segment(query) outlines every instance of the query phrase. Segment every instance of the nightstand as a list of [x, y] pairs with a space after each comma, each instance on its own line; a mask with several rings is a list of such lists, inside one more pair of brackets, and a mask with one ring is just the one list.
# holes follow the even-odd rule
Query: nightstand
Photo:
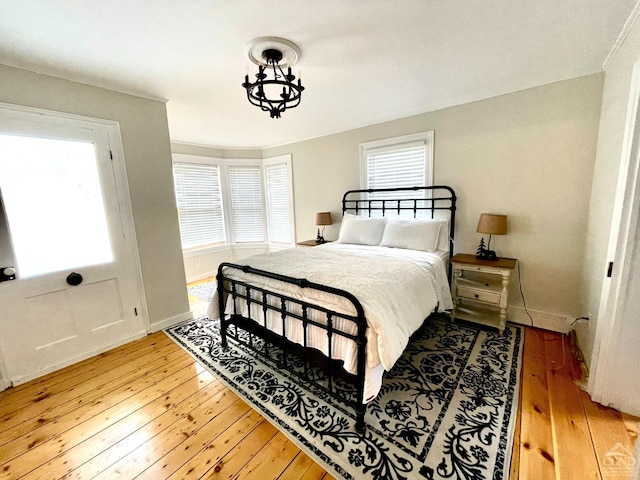
[[457, 318], [499, 328], [499, 333], [503, 333], [507, 321], [508, 288], [512, 272], [516, 266], [516, 259], [502, 258], [496, 261], [478, 260], [475, 255], [467, 254], [456, 254], [450, 260], [453, 272], [451, 287], [451, 292], [454, 306], [451, 315], [452, 322]]
[[[312, 247], [320, 245], [322, 245], [322, 243], [316, 243], [316, 240], [314, 239], [312, 240], [307, 240], [299, 242], [297, 242], [297, 245], [300, 246], [308, 246]], [[326, 241], [323, 243], [331, 243], [331, 241]]]

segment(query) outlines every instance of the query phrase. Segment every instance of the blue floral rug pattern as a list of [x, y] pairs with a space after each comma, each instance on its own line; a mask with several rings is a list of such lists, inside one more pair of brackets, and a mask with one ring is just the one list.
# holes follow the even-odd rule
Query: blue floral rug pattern
[[[376, 399], [368, 404], [366, 420], [368, 425], [364, 436], [355, 432], [355, 415], [351, 409], [266, 359], [231, 341], [228, 350], [220, 348], [218, 322], [202, 317], [165, 330], [167, 334], [283, 432], [326, 469], [338, 478], [403, 479], [453, 479], [457, 480], [508, 479], [518, 393], [523, 340], [521, 327], [508, 326], [503, 335], [468, 324], [452, 323], [442, 317], [432, 316], [414, 337], [402, 357], [384, 377], [382, 389]], [[272, 356], [282, 355], [275, 346], [269, 346]]]

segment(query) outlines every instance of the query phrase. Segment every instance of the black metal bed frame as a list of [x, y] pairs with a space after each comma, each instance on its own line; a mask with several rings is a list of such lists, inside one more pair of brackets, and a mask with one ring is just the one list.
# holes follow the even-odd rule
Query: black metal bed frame
[[[358, 299], [347, 291], [316, 283], [254, 268], [248, 265], [223, 263], [218, 267], [217, 282], [222, 347], [227, 348], [229, 336], [259, 354], [264, 355], [303, 379], [354, 408], [356, 415], [356, 430], [361, 433], [366, 429], [364, 394], [367, 340], [366, 336], [367, 324], [363, 308]], [[438, 211], [448, 211], [449, 229], [449, 253], [452, 257], [455, 226], [456, 194], [449, 186], [422, 187], [352, 190], [345, 192], [342, 201], [342, 211], [371, 216], [380, 212], [382, 216], [410, 211], [416, 218], [420, 212], [426, 212], [434, 219]], [[345, 298], [352, 304], [354, 315], [340, 313], [307, 301], [294, 298], [271, 290], [229, 277], [228, 272], [237, 270], [295, 285], [304, 289], [313, 289]], [[357, 343], [357, 366], [355, 376], [342, 369], [342, 361], [332, 358], [333, 336], [341, 336]], [[311, 326], [327, 331], [327, 356], [307, 345], [307, 330]], [[287, 320], [302, 322], [303, 344], [293, 343], [287, 336]], [[282, 322], [282, 336], [267, 328], [269, 312], [276, 312]], [[257, 307], [262, 313], [260, 318], [251, 319], [238, 312], [238, 302], [246, 304], [248, 315]], [[336, 388], [337, 380], [345, 380], [355, 387], [355, 392], [345, 392], [343, 388]], [[411, 195], [400, 198], [376, 198], [376, 194], [389, 195], [395, 192], [404, 192]], [[224, 314], [229, 295], [233, 300], [233, 314]], [[339, 328], [336, 324], [343, 325], [349, 321], [355, 334]], [[316, 368], [319, 364], [327, 375], [318, 377]], [[294, 367], [299, 365], [291, 355], [303, 360], [303, 369]], [[320, 313], [326, 321], [316, 320]], [[451, 270], [449, 265], [449, 282], [451, 279]], [[271, 355], [275, 348], [278, 354]], [[254, 336], [261, 340], [255, 342]]]

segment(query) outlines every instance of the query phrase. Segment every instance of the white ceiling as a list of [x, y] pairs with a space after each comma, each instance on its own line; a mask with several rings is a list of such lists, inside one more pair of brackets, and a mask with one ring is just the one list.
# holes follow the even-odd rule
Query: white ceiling
[[[166, 99], [172, 141], [223, 147], [267, 147], [320, 136], [600, 71], [637, 0], [170, 0], [4, 0], [0, 2], [0, 63], [138, 95]], [[303, 52], [298, 64], [305, 87], [301, 105], [276, 120], [249, 104], [241, 84], [249, 64], [252, 73], [256, 68], [242, 54], [247, 42], [261, 36], [280, 36], [295, 42]]]

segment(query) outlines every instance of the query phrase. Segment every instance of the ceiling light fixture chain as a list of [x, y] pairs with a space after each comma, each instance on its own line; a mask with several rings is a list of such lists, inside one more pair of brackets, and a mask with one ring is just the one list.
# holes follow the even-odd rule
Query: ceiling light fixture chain
[[[255, 76], [256, 82], [249, 82], [249, 74], [245, 75], [245, 80], [241, 87], [246, 89], [248, 99], [251, 104], [259, 107], [264, 111], [269, 112], [271, 118], [280, 118], [282, 112], [300, 105], [301, 94], [304, 89], [300, 79], [295, 84], [296, 76], [292, 74], [291, 66], [295, 63], [300, 56], [300, 49], [294, 44], [284, 39], [273, 37], [263, 37], [250, 42], [245, 52], [248, 58], [258, 65], [258, 72]], [[283, 66], [287, 66], [287, 73], [283, 70]]]

